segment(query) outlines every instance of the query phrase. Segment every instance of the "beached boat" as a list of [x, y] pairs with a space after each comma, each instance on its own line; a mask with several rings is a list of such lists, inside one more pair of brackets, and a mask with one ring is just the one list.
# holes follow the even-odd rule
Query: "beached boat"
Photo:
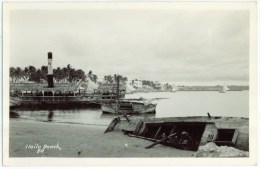
[[197, 151], [199, 146], [203, 146], [210, 142], [212, 142], [220, 146], [231, 146], [241, 150], [249, 151], [249, 119], [241, 117], [224, 117], [198, 116], [196, 117], [172, 117], [164, 118], [142, 119], [128, 119], [128, 121], [123, 119], [115, 118], [108, 127], [105, 132], [115, 131], [122, 132], [122, 131], [132, 137], [135, 137], [152, 141], [155, 142], [145, 148], [150, 148], [158, 144], [162, 144], [170, 146], [181, 149]]
[[142, 100], [142, 99], [121, 99], [118, 101], [107, 103], [103, 103], [101, 106], [102, 111], [103, 113], [116, 114], [123, 114], [121, 113], [130, 114], [138, 114], [155, 113], [156, 111], [156, 103], [154, 103]]

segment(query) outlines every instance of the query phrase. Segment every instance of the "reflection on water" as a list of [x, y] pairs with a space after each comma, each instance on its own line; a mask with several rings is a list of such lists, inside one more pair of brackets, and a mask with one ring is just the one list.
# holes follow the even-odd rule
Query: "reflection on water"
[[52, 121], [53, 117], [53, 113], [54, 115], [53, 111], [49, 111], [48, 117], [48, 121]]
[[[145, 93], [131, 94], [126, 96], [126, 98], [138, 98], [142, 97], [147, 98], [158, 98], [157, 103], [156, 114], [149, 114], [140, 116], [136, 115], [129, 117], [132, 118], [142, 118], [165, 117], [190, 116], [207, 116], [208, 111], [211, 116], [222, 116], [245, 117], [249, 117], [249, 98], [248, 91], [242, 91], [240, 92], [230, 92], [223, 94], [216, 92], [180, 92], [172, 93], [168, 92], [154, 93]], [[63, 123], [80, 124], [103, 125], [105, 126], [109, 124], [114, 117], [115, 119], [115, 115], [103, 114], [100, 108], [88, 108], [89, 109], [53, 110], [16, 110], [22, 119], [47, 122]]]
[[[16, 112], [21, 115], [20, 116], [21, 119], [39, 121], [46, 122], [65, 123], [76, 124], [97, 125], [107, 126], [117, 115], [109, 114], [103, 114], [101, 110], [99, 109], [81, 109], [79, 110], [54, 110], [50, 111], [46, 110], [42, 110], [34, 111], [36, 110], [31, 111], [25, 110], [17, 110]], [[142, 119], [151, 118], [155, 117], [155, 114], [147, 114], [143, 115], [134, 115], [129, 118]], [[120, 115], [121, 119], [126, 119], [122, 116], [124, 115]]]
[[160, 98], [157, 105], [156, 110], [156, 117], [178, 117], [183, 116], [181, 117], [190, 116], [207, 116], [207, 111], [213, 116], [221, 116], [244, 117], [249, 117], [249, 91], [230, 91], [226, 93], [220, 93], [216, 91], [210, 92], [212, 91], [198, 91], [190, 92], [184, 91], [182, 92], [178, 92], [172, 93], [168, 92], [152, 93], [141, 93], [129, 95], [128, 94], [127, 98], [141, 97], [148, 98]]
[[81, 109], [77, 110], [51, 110], [53, 111], [45, 110], [31, 110], [33, 111], [25, 110], [18, 110], [15, 112], [19, 113], [21, 118], [23, 119], [40, 121], [47, 122], [63, 123], [80, 124], [88, 124], [107, 125], [111, 121], [112, 117], [110, 119], [102, 118], [102, 113], [101, 109]]

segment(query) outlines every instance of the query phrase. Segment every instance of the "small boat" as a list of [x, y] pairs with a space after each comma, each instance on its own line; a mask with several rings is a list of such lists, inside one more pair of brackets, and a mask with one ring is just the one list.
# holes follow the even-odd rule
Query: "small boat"
[[102, 111], [103, 113], [116, 114], [146, 114], [151, 113], [151, 114], [156, 112], [156, 108], [157, 104], [156, 103], [152, 103], [152, 100], [146, 100], [148, 101], [141, 99], [119, 99], [121, 100], [109, 103], [103, 103], [101, 106]]
[[223, 85], [219, 92], [220, 93], [225, 93], [230, 89], [225, 85]]
[[135, 99], [123, 99], [119, 97], [120, 89], [120, 78], [118, 77], [116, 78], [117, 84], [116, 91], [117, 95], [116, 99], [110, 102], [105, 102], [101, 103], [101, 108], [103, 113], [112, 114], [122, 114], [126, 115], [133, 114], [142, 114], [155, 113], [156, 107], [157, 104], [152, 102], [156, 99], [152, 99], [148, 100], [143, 98]]
[[144, 148], [150, 148], [158, 144], [161, 144], [185, 150], [197, 151], [199, 146], [203, 146], [210, 142], [212, 142], [219, 146], [229, 146], [234, 147], [241, 150], [248, 151], [249, 149], [249, 119], [242, 117], [225, 117], [211, 116], [206, 116], [177, 117], [154, 118], [150, 119], [137, 119], [131, 118], [127, 120], [115, 118], [108, 127], [105, 131], [105, 133], [112, 131], [116, 131], [121, 132], [129, 136], [152, 141], [151, 145], [146, 145], [148, 146]]

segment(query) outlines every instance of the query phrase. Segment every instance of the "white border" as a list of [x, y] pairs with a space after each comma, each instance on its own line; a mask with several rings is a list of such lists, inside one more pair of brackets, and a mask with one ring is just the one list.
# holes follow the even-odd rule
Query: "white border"
[[[256, 93], [258, 93], [257, 86], [257, 60], [257, 2], [88, 2], [88, 4], [81, 2], [69, 3], [71, 2], [53, 3], [9, 3], [3, 3], [3, 83], [3, 152], [3, 158], [4, 165], [11, 166], [52, 166], [56, 165], [61, 166], [128, 166], [167, 165], [183, 165], [187, 166], [196, 165], [257, 165], [257, 152], [258, 148], [257, 140], [258, 136], [257, 123], [258, 116], [257, 115], [257, 104], [258, 102]], [[9, 56], [9, 15], [10, 10], [23, 9], [50, 9], [54, 10], [61, 9], [127, 9], [131, 8], [138, 9], [189, 9], [197, 10], [210, 9], [215, 9], [250, 10], [250, 89], [249, 93], [250, 99], [249, 108], [250, 130], [250, 158], [79, 158], [29, 158], [9, 158]]]

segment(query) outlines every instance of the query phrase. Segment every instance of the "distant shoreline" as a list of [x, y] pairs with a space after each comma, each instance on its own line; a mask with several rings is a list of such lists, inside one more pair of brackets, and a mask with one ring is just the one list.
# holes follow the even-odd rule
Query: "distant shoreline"
[[[160, 91], [156, 90], [158, 91], [133, 91], [132, 93], [149, 93], [162, 92], [169, 92], [173, 93], [178, 92], [193, 92], [191, 91], [197, 92], [195, 91], [200, 92], [219, 92], [219, 90], [185, 90], [171, 91]], [[228, 90], [228, 92], [243, 91], [250, 91], [248, 90]], [[127, 94], [131, 94], [131, 93], [127, 93]]]

